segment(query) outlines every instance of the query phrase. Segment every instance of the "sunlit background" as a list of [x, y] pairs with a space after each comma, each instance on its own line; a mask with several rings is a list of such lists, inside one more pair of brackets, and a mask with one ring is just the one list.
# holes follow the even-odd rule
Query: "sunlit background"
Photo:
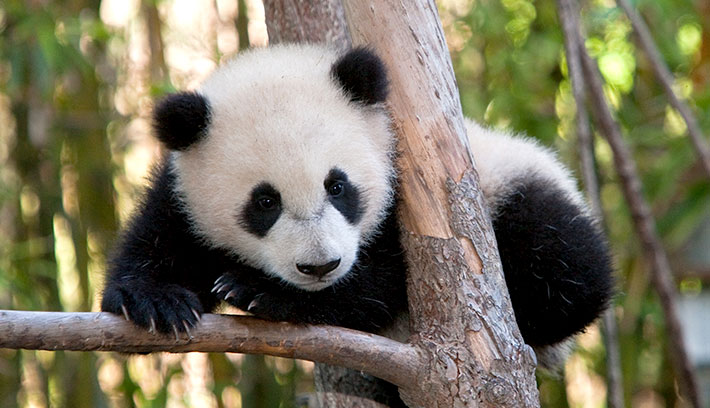
[[[161, 150], [149, 131], [153, 100], [169, 91], [193, 88], [221, 62], [247, 47], [268, 44], [261, 0], [3, 0], [0, 7], [0, 309], [98, 311], [105, 259], [120, 225], [127, 219]], [[691, 356], [706, 387], [710, 391], [710, 300], [710, 185], [696, 159], [680, 116], [670, 107], [643, 54], [637, 50], [628, 21], [612, 0], [583, 1], [583, 16], [589, 52], [597, 59], [607, 84], [605, 89], [635, 155], [646, 191], [676, 274], [684, 320], [691, 333]], [[119, 354], [0, 350], [0, 407], [292, 407], [312, 390], [312, 364], [285, 359], [229, 354], [205, 354], [125, 356]], [[575, 108], [564, 56], [562, 37], [554, 0], [443, 0], [438, 2], [457, 76], [466, 115], [496, 127], [525, 132], [560, 150], [564, 161], [577, 170], [574, 124]], [[680, 406], [672, 374], [662, 314], [613, 169], [610, 148], [598, 137], [596, 148], [606, 222], [618, 269], [618, 294], [614, 306], [619, 326], [626, 405], [645, 408]], [[710, 135], [710, 3], [706, 0], [647, 0], [634, 2], [649, 23], [662, 54], [675, 75], [675, 91], [692, 106], [705, 133]], [[539, 376], [542, 400], [546, 407], [604, 407], [606, 403], [605, 354], [600, 329], [594, 326], [581, 336], [564, 374]]]

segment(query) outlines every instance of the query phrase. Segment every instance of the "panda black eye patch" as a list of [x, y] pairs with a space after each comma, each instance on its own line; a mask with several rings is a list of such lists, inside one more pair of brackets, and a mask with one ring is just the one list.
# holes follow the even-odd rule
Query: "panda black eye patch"
[[357, 186], [350, 182], [345, 172], [337, 168], [332, 168], [324, 182], [324, 186], [327, 194], [327, 198], [331, 203], [346, 219], [351, 224], [355, 224], [361, 219], [364, 212], [364, 208], [362, 204], [361, 194]]
[[264, 237], [275, 223], [278, 219], [282, 211], [280, 193], [270, 184], [265, 182], [259, 184], [252, 189], [249, 200], [242, 208], [239, 215], [239, 223], [249, 232], [259, 237]]

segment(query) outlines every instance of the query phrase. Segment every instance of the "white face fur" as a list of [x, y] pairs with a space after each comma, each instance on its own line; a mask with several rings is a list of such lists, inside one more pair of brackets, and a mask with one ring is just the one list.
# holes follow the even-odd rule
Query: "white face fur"
[[[336, 53], [320, 47], [290, 45], [249, 51], [217, 70], [197, 91], [207, 99], [211, 108], [210, 123], [205, 137], [187, 149], [172, 153], [173, 168], [177, 176], [177, 189], [183, 198], [195, 229], [209, 244], [228, 249], [248, 264], [306, 290], [321, 290], [346, 275], [356, 261], [359, 248], [375, 232], [392, 200], [393, 165], [391, 159], [393, 140], [384, 110], [379, 106], [365, 106], [351, 101], [331, 75], [331, 68], [337, 57]], [[302, 273], [296, 265], [322, 265], [340, 259], [339, 266], [323, 277]], [[333, 193], [338, 182], [348, 195], [334, 198]], [[276, 203], [279, 210], [274, 223], [267, 210]]]

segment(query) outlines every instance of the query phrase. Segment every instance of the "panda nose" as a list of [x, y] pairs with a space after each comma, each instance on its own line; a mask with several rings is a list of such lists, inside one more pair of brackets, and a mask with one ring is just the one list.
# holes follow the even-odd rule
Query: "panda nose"
[[340, 263], [341, 259], [337, 259], [332, 261], [325, 264], [319, 265], [297, 264], [297, 269], [303, 274], [315, 276], [320, 278], [324, 276], [338, 267]]

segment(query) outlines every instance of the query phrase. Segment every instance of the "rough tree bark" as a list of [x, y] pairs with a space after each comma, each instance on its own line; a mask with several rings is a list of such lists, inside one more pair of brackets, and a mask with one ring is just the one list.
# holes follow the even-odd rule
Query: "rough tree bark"
[[491, 223], [483, 204], [483, 199], [467, 142], [458, 90], [436, 5], [433, 0], [403, 2], [394, 0], [368, 1], [343, 1], [354, 45], [372, 46], [384, 60], [390, 73], [391, 91], [388, 104], [399, 143], [401, 204], [399, 217], [403, 227], [403, 242], [409, 266], [408, 291], [411, 325], [414, 334], [409, 342], [421, 349], [431, 368], [418, 374], [416, 389], [400, 389], [403, 400], [410, 406], [435, 407], [470, 406], [522, 407], [539, 405], [534, 376], [535, 358], [531, 348], [524, 343], [516, 325], [503, 274]]
[[269, 40], [271, 44], [282, 42], [303, 42], [332, 44], [340, 49], [347, 49], [350, 45], [350, 37], [340, 0], [264, 0], [265, 15]]

